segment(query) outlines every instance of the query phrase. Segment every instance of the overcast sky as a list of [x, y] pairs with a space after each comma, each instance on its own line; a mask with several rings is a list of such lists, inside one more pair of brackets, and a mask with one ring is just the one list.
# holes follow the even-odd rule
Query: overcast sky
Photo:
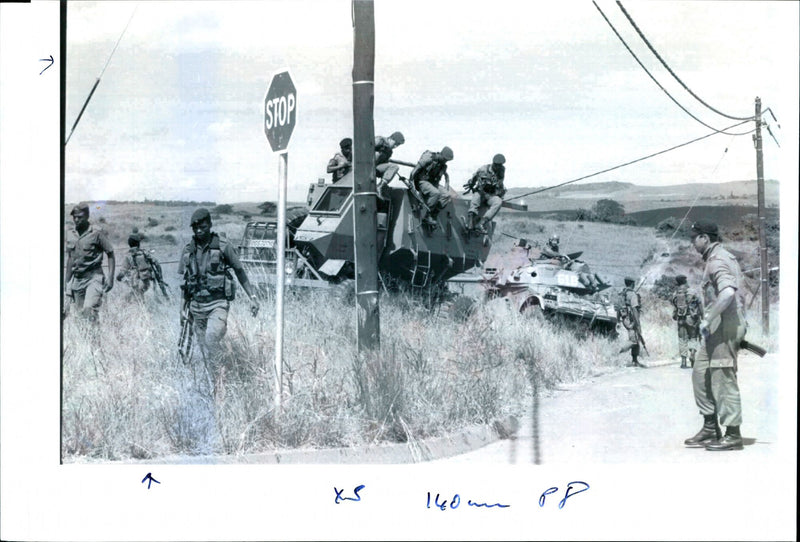
[[[130, 25], [102, 77], [101, 83], [67, 147], [66, 199], [206, 199], [225, 202], [277, 199], [278, 162], [263, 134], [263, 99], [273, 72], [288, 66], [298, 90], [298, 121], [289, 146], [289, 199], [303, 200], [309, 182], [325, 176], [325, 167], [342, 137], [352, 135], [352, 29], [350, 0], [263, 1], [69, 2], [67, 131], [129, 20]], [[540, 186], [566, 181], [694, 139], [712, 131], [682, 111], [659, 89], [625, 49], [591, 1], [549, 3], [497, 0], [493, 2], [376, 0], [375, 133], [386, 135], [400, 129], [407, 138], [394, 157], [415, 162], [423, 151], [448, 145], [456, 151], [450, 174], [459, 184], [498, 151], [507, 156], [507, 185]], [[756, 95], [775, 112], [781, 127], [769, 116], [765, 117], [782, 148], [765, 131], [765, 177], [796, 182], [798, 98], [798, 2], [634, 2], [622, 3], [669, 66], [698, 96], [719, 111], [738, 118], [753, 115]], [[755, 179], [755, 154], [750, 136], [717, 135], [690, 147], [594, 178], [650, 185]], [[735, 123], [703, 107], [675, 82], [639, 38], [615, 2], [603, 0], [597, 3], [653, 75], [680, 103], [709, 126], [720, 129]], [[752, 122], [735, 131], [751, 130]]]

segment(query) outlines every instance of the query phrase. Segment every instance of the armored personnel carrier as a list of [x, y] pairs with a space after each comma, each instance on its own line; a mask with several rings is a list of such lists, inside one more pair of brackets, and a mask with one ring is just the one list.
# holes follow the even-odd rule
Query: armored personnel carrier
[[579, 260], [581, 252], [565, 255], [560, 258], [545, 258], [523, 239], [506, 255], [497, 257], [490, 261], [478, 277], [463, 276], [455, 278], [453, 282], [475, 282], [483, 285], [486, 299], [506, 298], [518, 312], [549, 318], [556, 317], [602, 332], [615, 332], [619, 316], [611, 297], [603, 292], [610, 286], [590, 270], [587, 264]]
[[[446, 289], [446, 280], [482, 264], [491, 250], [494, 222], [484, 236], [465, 230], [459, 218], [466, 213], [469, 202], [452, 191], [452, 202], [438, 214], [435, 228], [425, 225], [420, 221], [424, 203], [413, 186], [388, 186], [385, 199], [378, 199], [377, 222], [378, 269], [384, 288], [405, 287], [412, 289]], [[354, 279], [353, 172], [332, 184], [321, 182], [310, 186], [306, 208], [291, 208], [287, 210], [286, 271], [286, 286], [328, 287], [333, 284], [346, 284]], [[276, 218], [260, 222], [249, 222], [239, 248], [242, 261], [252, 282], [264, 285], [274, 283], [278, 247]]]

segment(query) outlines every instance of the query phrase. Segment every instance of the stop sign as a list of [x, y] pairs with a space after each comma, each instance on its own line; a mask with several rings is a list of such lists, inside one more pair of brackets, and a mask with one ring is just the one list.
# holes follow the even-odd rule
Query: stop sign
[[287, 147], [296, 122], [296, 90], [288, 70], [275, 73], [266, 94], [265, 101], [265, 111], [264, 130], [273, 152], [284, 152]]

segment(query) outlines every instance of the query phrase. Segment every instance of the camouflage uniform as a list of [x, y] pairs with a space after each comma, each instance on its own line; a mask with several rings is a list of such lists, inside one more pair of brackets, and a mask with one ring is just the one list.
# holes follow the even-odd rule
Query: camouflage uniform
[[376, 176], [381, 179], [378, 186], [379, 193], [394, 177], [397, 173], [399, 168], [396, 164], [392, 164], [388, 162], [393, 154], [393, 146], [389, 140], [393, 141], [396, 147], [404, 143], [404, 136], [399, 132], [395, 132], [388, 138], [380, 136], [376, 136], [374, 145], [375, 153]]
[[[205, 244], [198, 244], [195, 236], [184, 248], [178, 265], [178, 274], [182, 276], [185, 299], [190, 300], [189, 307], [194, 323], [193, 331], [205, 359], [216, 363], [221, 341], [227, 330], [227, 318], [231, 300], [235, 298], [235, 284], [231, 271], [235, 272], [240, 279], [244, 276], [243, 287], [250, 294], [243, 267], [235, 247], [215, 233], [211, 233], [209, 241]], [[251, 293], [251, 298], [257, 310], [254, 297]]]
[[149, 288], [154, 278], [152, 273], [150, 257], [138, 246], [139, 238], [138, 234], [132, 234], [129, 238], [129, 245], [134, 240], [136, 244], [131, 246], [128, 252], [117, 275], [117, 280], [121, 280], [126, 277], [131, 288], [132, 297], [142, 298], [144, 294]]
[[[114, 256], [113, 247], [109, 241], [106, 232], [102, 229], [89, 225], [83, 233], [74, 232], [67, 242], [67, 280], [66, 287], [79, 313], [93, 321], [97, 320], [104, 292], [106, 288], [106, 278], [102, 269], [103, 253], [107, 254], [110, 266]], [[88, 213], [88, 205], [79, 205], [72, 210], [73, 215], [80, 210]]]
[[340, 143], [341, 152], [337, 152], [334, 156], [328, 163], [327, 170], [332, 176], [332, 182], [336, 182], [339, 180], [352, 170], [352, 140], [349, 138], [344, 138]]
[[468, 183], [473, 192], [473, 194], [468, 211], [468, 228], [475, 224], [481, 206], [488, 205], [488, 209], [475, 228], [479, 231], [485, 231], [485, 225], [490, 222], [499, 211], [503, 202], [502, 198], [506, 191], [504, 186], [505, 166], [505, 157], [501, 154], [495, 155], [491, 164], [486, 164], [477, 170]]
[[[453, 159], [453, 152], [450, 148], [445, 146], [441, 152], [437, 152], [426, 150], [421, 156], [417, 164], [408, 176], [425, 199], [425, 203], [430, 212], [430, 221], [434, 221], [438, 215], [439, 211], [448, 205], [451, 200], [449, 189], [449, 178], [446, 171], [447, 167], [446, 162]], [[446, 187], [441, 187], [440, 182], [443, 175], [446, 180]]]
[[[704, 344], [700, 348], [693, 368], [692, 379], [695, 401], [704, 420], [704, 425], [699, 433], [684, 442], [690, 446], [703, 446], [713, 451], [742, 449], [742, 440], [738, 429], [742, 422], [741, 401], [737, 377], [737, 360], [740, 341], [744, 338], [746, 328], [739, 288], [741, 271], [736, 259], [719, 243], [718, 228], [714, 223], [699, 222], [692, 225], [692, 242], [698, 252], [702, 250], [702, 257], [705, 263], [702, 287], [704, 306], [703, 318], [699, 325]], [[716, 421], [728, 428], [723, 438]], [[712, 440], [716, 433], [717, 440]]]
[[698, 326], [701, 314], [700, 300], [689, 289], [685, 276], [681, 275], [678, 277], [679, 283], [671, 299], [674, 308], [672, 318], [676, 321], [677, 325], [679, 348], [679, 354], [681, 358], [681, 368], [690, 368], [687, 364], [687, 356], [691, 365], [694, 366], [699, 330]]
[[626, 287], [619, 293], [622, 300], [622, 308], [620, 312], [620, 317], [623, 325], [628, 332], [628, 344], [620, 350], [623, 352], [630, 349], [632, 359], [631, 366], [636, 367], [642, 366], [638, 361], [638, 356], [640, 352], [640, 297], [633, 287], [635, 281], [631, 278], [625, 278]]

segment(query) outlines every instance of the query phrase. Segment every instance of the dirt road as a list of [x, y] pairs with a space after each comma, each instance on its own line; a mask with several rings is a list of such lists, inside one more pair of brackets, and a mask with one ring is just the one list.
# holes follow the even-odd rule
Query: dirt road
[[[585, 461], [604, 463], [691, 463], [737, 461], [762, 462], [777, 451], [778, 428], [777, 393], [779, 381], [779, 360], [777, 355], [771, 354], [762, 359], [746, 352], [740, 358], [739, 380], [742, 397], [744, 422], [741, 426], [746, 448], [742, 451], [712, 453], [702, 449], [685, 448], [682, 441], [696, 432], [703, 422], [695, 406], [691, 386], [691, 370], [680, 369], [678, 365], [653, 362], [653, 367], [643, 369], [627, 368], [620, 372], [598, 376], [570, 389], [557, 390], [540, 397], [538, 404], [538, 416], [534, 419], [532, 403], [528, 415], [521, 420], [517, 438], [497, 441], [475, 451], [432, 462], [452, 464], [483, 462], [495, 464], [510, 463], [515, 464], [534, 463], [537, 457], [540, 464], [578, 463]], [[538, 444], [538, 452], [534, 451], [534, 444]]]

